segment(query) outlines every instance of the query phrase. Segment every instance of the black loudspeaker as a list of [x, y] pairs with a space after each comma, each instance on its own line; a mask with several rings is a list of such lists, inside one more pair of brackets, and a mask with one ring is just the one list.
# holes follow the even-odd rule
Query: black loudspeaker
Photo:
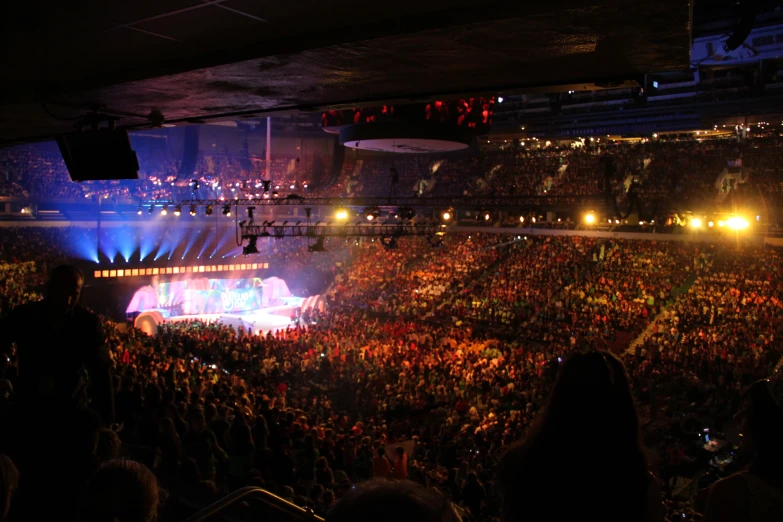
[[125, 129], [98, 129], [62, 135], [57, 138], [58, 145], [66, 166], [73, 181], [138, 179], [139, 164], [136, 153], [132, 150], [128, 133]]
[[338, 139], [334, 141], [332, 156], [332, 174], [337, 179], [341, 173], [345, 157], [346, 147], [341, 144]]
[[178, 180], [189, 180], [193, 177], [197, 164], [199, 149], [199, 127], [195, 125], [184, 127], [184, 142], [182, 159], [178, 173]]

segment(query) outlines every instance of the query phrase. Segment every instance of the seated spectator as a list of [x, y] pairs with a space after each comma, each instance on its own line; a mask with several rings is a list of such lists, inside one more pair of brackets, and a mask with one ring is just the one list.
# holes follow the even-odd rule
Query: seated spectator
[[157, 519], [158, 497], [158, 487], [155, 477], [149, 469], [138, 463], [128, 460], [113, 460], [101, 465], [91, 478], [86, 489], [81, 515], [81, 522], [152, 522]]
[[744, 399], [741, 411], [735, 416], [739, 419], [743, 448], [755, 454], [755, 459], [747, 470], [734, 474], [715, 483], [711, 488], [707, 504], [706, 515], [707, 522], [721, 522], [740, 521], [755, 522], [778, 521], [783, 520], [783, 445], [781, 445], [781, 433], [783, 433], [783, 412], [772, 391], [770, 381], [762, 380], [751, 385], [744, 395]]
[[506, 522], [564, 520], [592, 520], [634, 522], [662, 520], [659, 486], [649, 473], [645, 453], [641, 443], [639, 422], [626, 371], [621, 361], [608, 352], [574, 353], [563, 365], [549, 400], [524, 441], [513, 446], [502, 458], [500, 474], [503, 518]]
[[425, 488], [412, 482], [373, 480], [359, 486], [341, 499], [329, 512], [326, 519], [327, 522], [364, 522], [368, 521], [379, 522], [457, 522], [461, 520], [450, 501], [435, 490]]

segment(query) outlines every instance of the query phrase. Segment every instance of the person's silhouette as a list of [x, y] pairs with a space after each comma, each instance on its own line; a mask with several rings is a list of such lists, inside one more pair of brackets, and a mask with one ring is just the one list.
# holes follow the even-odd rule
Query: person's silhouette
[[51, 272], [47, 287], [47, 297], [40, 301], [17, 306], [0, 324], [0, 351], [7, 352], [12, 343], [16, 344], [18, 359], [18, 381], [15, 385], [16, 394], [15, 401], [22, 411], [57, 414], [74, 406], [89, 406], [99, 413], [106, 425], [114, 421], [114, 406], [110, 359], [105, 345], [102, 327], [98, 316], [77, 304], [85, 278], [78, 268], [72, 265], [60, 265]]

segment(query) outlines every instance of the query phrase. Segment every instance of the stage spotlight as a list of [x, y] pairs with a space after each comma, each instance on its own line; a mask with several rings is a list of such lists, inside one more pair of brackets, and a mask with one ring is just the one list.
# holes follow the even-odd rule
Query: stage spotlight
[[591, 225], [595, 223], [596, 219], [594, 214], [592, 213], [588, 213], [585, 217], [585, 222], [589, 225]]
[[369, 207], [364, 210], [364, 212], [365, 216], [368, 221], [372, 221], [380, 216], [380, 209], [377, 207]]
[[247, 213], [248, 221], [252, 224], [254, 220], [254, 213], [255, 207], [251, 207], [246, 208]]
[[749, 222], [745, 219], [737, 216], [729, 218], [726, 222], [726, 225], [733, 230], [737, 230], [746, 229], [749, 227]]
[[196, 205], [191, 205], [190, 208], [190, 215], [192, 216], [196, 216], [197, 212], [197, 208]]
[[143, 209], [144, 208], [140, 205], [137, 210], [137, 215], [142, 215]]
[[531, 223], [535, 224], [536, 222], [536, 218], [535, 216], [531, 218]]
[[447, 210], [442, 212], [441, 217], [443, 221], [449, 221], [452, 217], [452, 212], [449, 210]]
[[349, 215], [347, 209], [338, 209], [335, 214], [335, 218], [340, 221], [344, 221], [347, 220]]
[[167, 215], [168, 211], [168, 207], [167, 205], [163, 205], [161, 212], [161, 215]]
[[702, 220], [698, 218], [694, 218], [690, 220], [690, 223], [691, 227], [696, 228], [701, 228], [702, 224]]
[[206, 205], [205, 210], [205, 215], [207, 216], [211, 216], [213, 212], [213, 206], [211, 205]]
[[290, 187], [291, 190], [294, 190], [295, 188], [295, 184], [291, 184]]
[[709, 221], [708, 224], [708, 225], [711, 229], [714, 225], [714, 222], [713, 221]]
[[153, 214], [154, 210], [154, 205], [150, 205], [148, 210], [148, 214]]
[[251, 236], [247, 236], [248, 241], [248, 245], [244, 246], [242, 252], [244, 256], [258, 254], [259, 252], [257, 248], [257, 236], [253, 235], [249, 235]]
[[274, 192], [273, 190], [271, 194], [273, 198], [277, 198], [279, 195], [279, 194], [276, 189]]
[[180, 216], [181, 214], [181, 205], [177, 205], [175, 206], [174, 215], [176, 216]]
[[524, 223], [525, 222], [525, 218], [524, 216], [520, 216], [519, 219], [520, 223]]
[[223, 215], [229, 217], [231, 216], [231, 209], [230, 204], [226, 204], [223, 206], [222, 213]]

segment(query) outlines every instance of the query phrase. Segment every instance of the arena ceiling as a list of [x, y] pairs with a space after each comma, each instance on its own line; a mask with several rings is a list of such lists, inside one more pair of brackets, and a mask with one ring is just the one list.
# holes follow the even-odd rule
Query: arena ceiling
[[90, 107], [100, 107], [120, 118], [120, 126], [146, 126], [145, 116], [156, 109], [170, 122], [194, 122], [294, 112], [369, 103], [428, 99], [437, 96], [531, 90], [585, 84], [584, 88], [640, 79], [643, 72], [685, 69], [689, 62], [691, 6], [689, 0], [556, 0], [534, 3], [511, 0], [400, 0], [387, 4], [373, 1], [165, 0], [45, 2], [33, 0], [5, 2], [2, 20], [6, 51], [0, 65], [0, 143], [41, 139], [71, 130], [74, 119]]

